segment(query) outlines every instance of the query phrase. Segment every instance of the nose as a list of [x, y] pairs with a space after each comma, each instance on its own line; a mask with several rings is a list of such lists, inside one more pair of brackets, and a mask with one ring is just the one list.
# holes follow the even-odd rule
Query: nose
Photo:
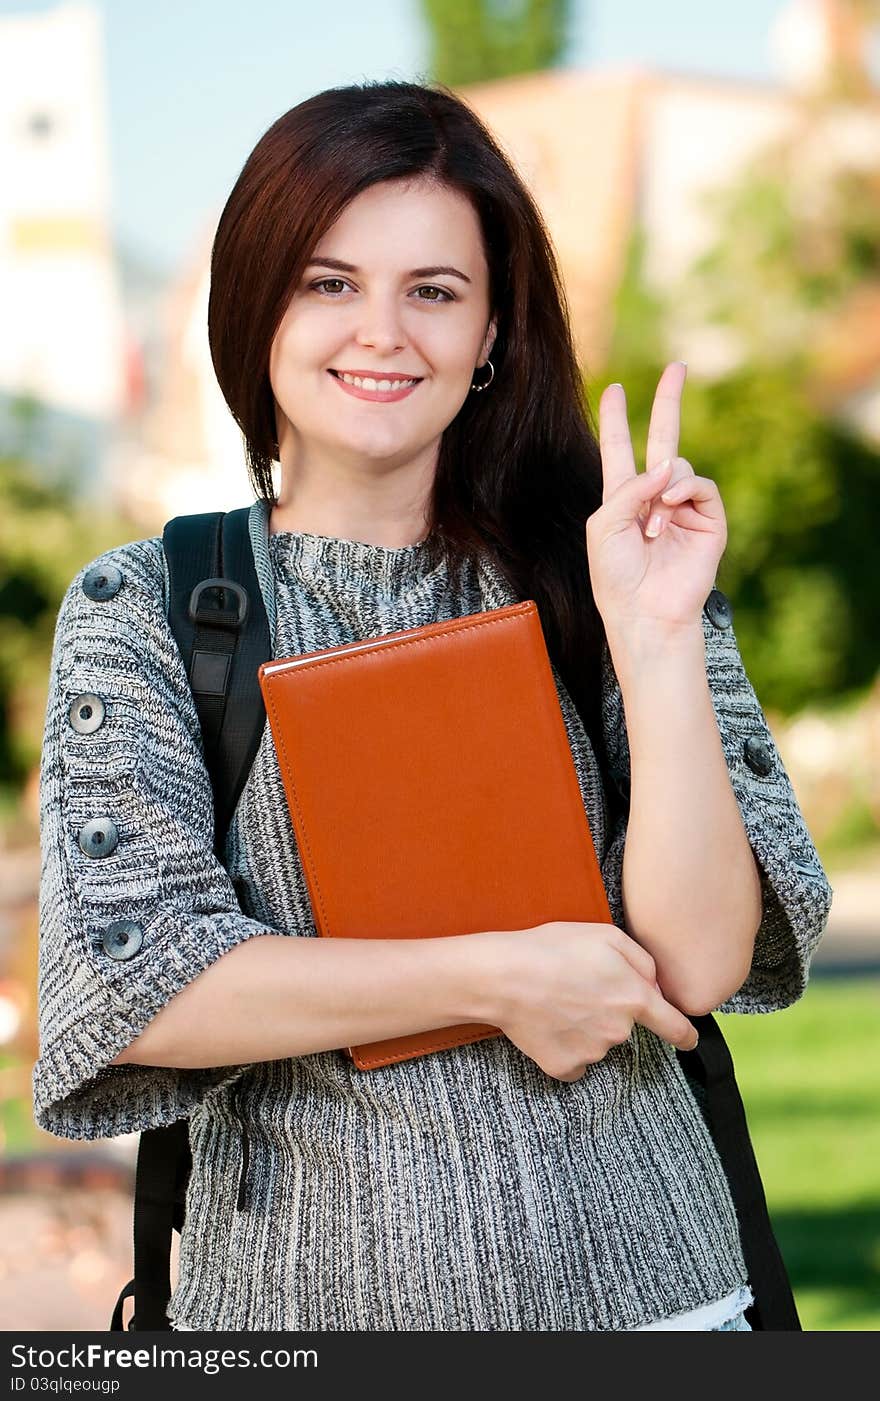
[[359, 345], [370, 347], [381, 353], [388, 353], [402, 348], [407, 342], [406, 334], [402, 325], [399, 304], [394, 294], [387, 296], [378, 296], [364, 299], [356, 340]]

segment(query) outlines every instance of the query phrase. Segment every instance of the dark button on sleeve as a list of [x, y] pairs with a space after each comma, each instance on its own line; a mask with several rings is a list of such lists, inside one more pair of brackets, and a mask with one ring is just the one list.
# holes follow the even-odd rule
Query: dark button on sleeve
[[88, 857], [99, 858], [109, 856], [117, 847], [119, 838], [117, 827], [111, 818], [105, 816], [92, 819], [79, 832], [79, 846]]
[[732, 627], [733, 611], [730, 602], [726, 595], [716, 588], [712, 588], [704, 605], [704, 612], [715, 627], [723, 629]]
[[104, 932], [102, 942], [105, 952], [111, 957], [117, 960], [127, 960], [138, 952], [143, 942], [143, 932], [141, 926], [132, 920], [116, 920], [108, 926]]
[[114, 564], [107, 562], [92, 567], [84, 575], [82, 581], [82, 588], [87, 597], [93, 600], [102, 602], [113, 598], [118, 592], [122, 583], [122, 575], [120, 569]]
[[101, 726], [105, 717], [105, 707], [101, 698], [93, 693], [82, 693], [74, 698], [69, 711], [69, 723], [78, 734], [91, 734]]
[[755, 773], [761, 776], [769, 774], [773, 766], [773, 759], [769, 748], [762, 737], [753, 735], [746, 739], [743, 746], [743, 751], [746, 762]]

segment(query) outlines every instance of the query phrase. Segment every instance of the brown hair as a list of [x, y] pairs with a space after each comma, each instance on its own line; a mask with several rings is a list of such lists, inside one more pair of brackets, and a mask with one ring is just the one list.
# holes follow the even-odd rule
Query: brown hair
[[271, 467], [277, 453], [275, 405], [268, 369], [272, 340], [315, 246], [355, 195], [377, 182], [426, 176], [470, 198], [479, 218], [488, 267], [490, 308], [498, 317], [492, 389], [469, 396], [441, 438], [426, 550], [453, 563], [474, 548], [491, 552], [521, 598], [535, 599], [551, 657], [583, 718], [602, 763], [599, 668], [604, 632], [589, 582], [584, 523], [602, 500], [600, 455], [572, 343], [566, 298], [548, 233], [533, 199], [493, 137], [474, 112], [446, 86], [391, 80], [328, 89], [308, 98], [277, 119], [251, 151], [221, 214], [212, 250], [208, 324], [210, 351], [220, 388], [244, 437], [249, 474], [257, 496], [276, 503]]

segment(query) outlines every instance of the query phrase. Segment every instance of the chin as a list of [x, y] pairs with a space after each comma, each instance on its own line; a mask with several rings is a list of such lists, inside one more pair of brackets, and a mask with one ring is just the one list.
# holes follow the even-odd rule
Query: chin
[[335, 444], [336, 451], [351, 456], [363, 457], [381, 462], [393, 458], [409, 458], [419, 451], [419, 444], [404, 441], [390, 437], [381, 441], [375, 439], [349, 440]]

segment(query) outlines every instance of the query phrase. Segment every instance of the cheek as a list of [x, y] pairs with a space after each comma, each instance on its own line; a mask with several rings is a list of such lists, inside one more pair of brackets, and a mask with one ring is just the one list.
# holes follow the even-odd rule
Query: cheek
[[276, 398], [280, 403], [294, 395], [301, 384], [303, 374], [314, 373], [316, 364], [321, 364], [321, 351], [316, 338], [298, 319], [297, 324], [281, 328], [272, 345], [269, 358], [269, 371], [270, 383]]
[[303, 364], [314, 358], [314, 347], [326, 338], [327, 326], [323, 325], [320, 317], [309, 314], [308, 308], [299, 306], [295, 315], [287, 314], [283, 320], [276, 334], [273, 344], [273, 352], [279, 364]]
[[283, 380], [288, 356], [286, 334], [282, 328], [276, 334], [271, 346], [269, 358], [269, 371], [270, 381], [274, 389]]

